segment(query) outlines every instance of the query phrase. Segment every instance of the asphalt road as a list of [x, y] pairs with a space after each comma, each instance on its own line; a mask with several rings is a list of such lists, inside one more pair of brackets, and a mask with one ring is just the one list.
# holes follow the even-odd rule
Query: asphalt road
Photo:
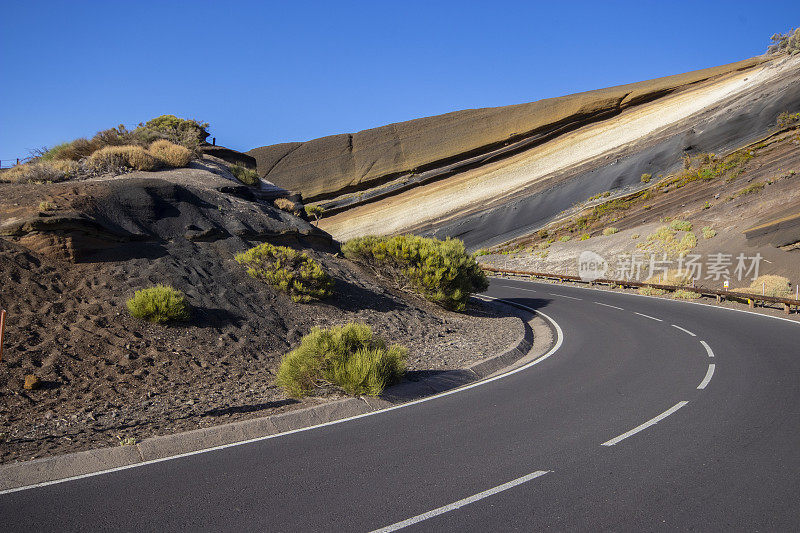
[[400, 409], [262, 441], [0, 496], [0, 529], [7, 531], [169, 530], [258, 531], [369, 531], [412, 521], [405, 531], [613, 530], [792, 531], [800, 528], [800, 324], [763, 316], [679, 302], [549, 284], [494, 279], [488, 294], [538, 309], [556, 321], [564, 332], [562, 346], [539, 364], [490, 383]]

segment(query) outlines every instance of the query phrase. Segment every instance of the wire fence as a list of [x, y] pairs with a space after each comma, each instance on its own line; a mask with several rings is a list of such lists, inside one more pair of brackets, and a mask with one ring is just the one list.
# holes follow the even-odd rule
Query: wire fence
[[33, 159], [33, 155], [28, 157], [18, 158], [10, 158], [0, 159], [0, 169], [6, 168], [10, 168], [17, 165], [25, 163]]

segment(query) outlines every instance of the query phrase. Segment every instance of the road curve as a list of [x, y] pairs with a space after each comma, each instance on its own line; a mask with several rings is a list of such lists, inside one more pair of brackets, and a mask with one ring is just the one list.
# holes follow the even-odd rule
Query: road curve
[[564, 332], [563, 343], [552, 356], [530, 368], [486, 384], [404, 408], [266, 440], [28, 490], [0, 495], [2, 530], [194, 530], [322, 531], [557, 530], [796, 530], [800, 525], [800, 480], [800, 324], [764, 316], [680, 302], [542, 283], [494, 279], [487, 294], [537, 309], [553, 318]]

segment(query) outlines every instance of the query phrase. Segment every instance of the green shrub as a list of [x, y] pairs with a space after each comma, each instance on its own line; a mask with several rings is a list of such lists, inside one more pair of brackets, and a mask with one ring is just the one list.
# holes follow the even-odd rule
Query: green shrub
[[156, 286], [136, 291], [133, 297], [127, 301], [127, 306], [130, 313], [134, 317], [158, 323], [176, 320], [184, 320], [189, 318], [189, 311], [183, 293], [169, 286], [160, 284]]
[[618, 228], [614, 227], [608, 227], [603, 230], [603, 235], [606, 236], [612, 235], [619, 232]]
[[591, 238], [590, 234], [586, 233], [583, 233], [580, 237], [580, 239], [578, 240], [582, 241], [587, 240]]
[[260, 180], [257, 171], [238, 164], [230, 165], [230, 172], [242, 183], [249, 186], [254, 186], [259, 184]]
[[642, 174], [640, 179], [642, 183], [648, 183], [651, 181], [652, 175], [648, 173], [643, 173], [645, 174]]
[[464, 310], [470, 294], [488, 289], [488, 280], [473, 256], [466, 252], [462, 241], [455, 239], [440, 240], [409, 235], [392, 237], [367, 236], [350, 240], [343, 245], [342, 249], [346, 257], [363, 262], [373, 267], [379, 273], [411, 286], [427, 298], [449, 309]]
[[190, 150], [184, 146], [178, 145], [164, 139], [160, 139], [152, 143], [149, 148], [148, 152], [162, 162], [166, 166], [176, 168], [187, 167], [193, 155]]
[[288, 294], [294, 302], [307, 302], [313, 299], [322, 299], [332, 295], [334, 283], [332, 278], [328, 275], [318, 263], [303, 252], [299, 252], [289, 247], [272, 245], [268, 243], [264, 243], [235, 256], [236, 261], [247, 267], [247, 272], [251, 277], [262, 280], [274, 287]]
[[483, 248], [477, 251], [473, 254], [475, 258], [476, 257], [479, 257], [487, 255], [490, 255], [492, 252], [487, 249]]
[[567, 242], [571, 240], [571, 237], [567, 235], [560, 237], [559, 240], [561, 242]]
[[670, 228], [674, 231], [692, 231], [693, 226], [690, 222], [683, 220], [673, 220], [670, 224]]
[[709, 226], [706, 226], [702, 228], [702, 235], [704, 239], [710, 239], [716, 236], [717, 232]]
[[388, 347], [382, 339], [374, 336], [368, 324], [351, 323], [344, 326], [327, 329], [313, 328], [309, 334], [303, 337], [300, 346], [284, 357], [277, 374], [277, 384], [285, 389], [289, 395], [303, 397], [321, 385], [330, 384], [337, 386], [350, 395], [379, 395], [385, 387], [398, 382], [404, 373], [407, 349], [399, 344]]
[[675, 299], [697, 299], [701, 297], [701, 294], [696, 292], [692, 291], [682, 289], [675, 291], [671, 296]]
[[46, 201], [42, 201], [41, 203], [40, 201], [38, 208], [40, 212], [45, 212], [49, 211], [54, 210], [56, 206], [50, 202]]
[[317, 222], [321, 218], [325, 210], [322, 206], [310, 204], [304, 206], [305, 213], [309, 217], [313, 217]]
[[666, 291], [662, 289], [651, 287], [649, 286], [639, 287], [638, 292], [640, 294], [650, 296], [656, 296], [665, 294]]

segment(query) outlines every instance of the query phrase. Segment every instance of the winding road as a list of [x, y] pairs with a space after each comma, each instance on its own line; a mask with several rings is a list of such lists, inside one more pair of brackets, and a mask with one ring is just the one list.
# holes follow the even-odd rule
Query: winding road
[[535, 364], [504, 377], [404, 407], [278, 437], [108, 473], [0, 495], [0, 529], [7, 531], [165, 530], [260, 531], [362, 531], [701, 530], [791, 531], [800, 529], [800, 323], [709, 306], [552, 284], [495, 279], [486, 294], [537, 310], [559, 326], [559, 343]]

